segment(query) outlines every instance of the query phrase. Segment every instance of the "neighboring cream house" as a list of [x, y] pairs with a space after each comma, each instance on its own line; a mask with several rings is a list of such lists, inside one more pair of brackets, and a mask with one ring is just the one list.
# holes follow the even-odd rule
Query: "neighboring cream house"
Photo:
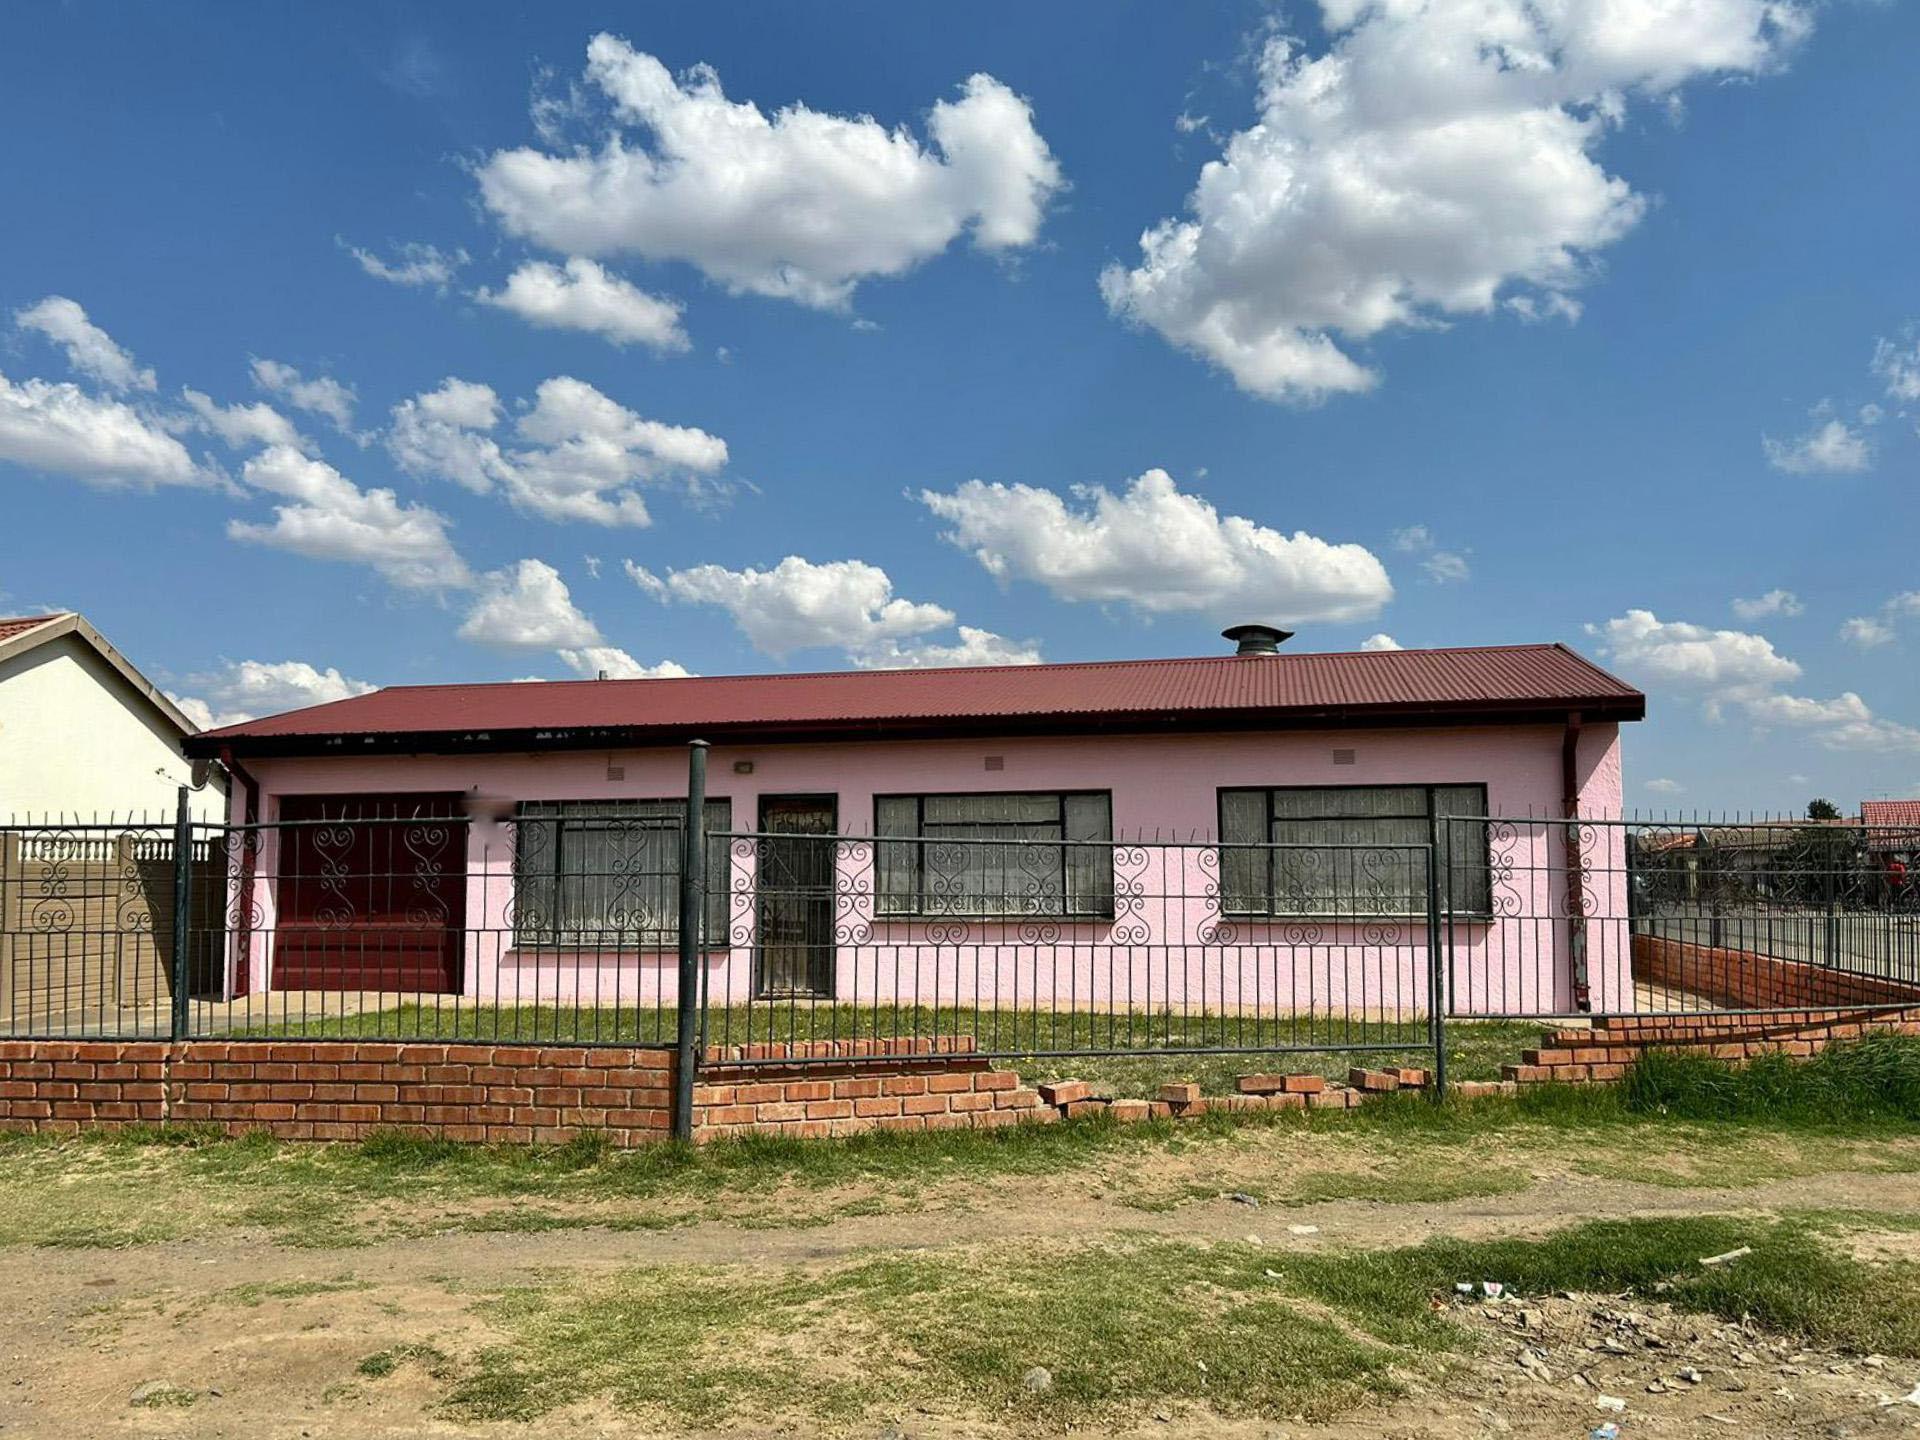
[[[182, 740], [198, 728], [81, 615], [62, 613], [34, 617], [0, 618], [0, 822], [124, 820], [132, 813], [157, 820], [172, 815], [178, 785], [192, 783], [193, 764], [182, 755]], [[192, 806], [196, 819], [215, 821], [223, 818], [225, 779], [216, 766], [209, 782], [194, 793]]]

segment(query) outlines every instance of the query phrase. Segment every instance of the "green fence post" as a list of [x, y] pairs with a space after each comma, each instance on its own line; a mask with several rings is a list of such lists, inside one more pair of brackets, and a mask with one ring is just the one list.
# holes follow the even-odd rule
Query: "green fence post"
[[177, 788], [177, 804], [173, 843], [174, 881], [172, 932], [173, 937], [171, 1039], [177, 1043], [187, 1039], [189, 1023], [192, 869], [192, 827], [189, 787], [183, 785]]
[[1430, 795], [1427, 819], [1428, 836], [1425, 859], [1430, 1041], [1434, 1054], [1432, 1097], [1436, 1103], [1444, 1100], [1446, 1092], [1446, 1037], [1445, 1033], [1446, 977], [1441, 941], [1439, 865], [1439, 821]]
[[687, 803], [683, 826], [678, 926], [679, 954], [677, 998], [677, 1053], [672, 1131], [674, 1139], [691, 1140], [693, 1132], [693, 1101], [699, 1030], [703, 954], [702, 935], [705, 906], [705, 831], [704, 818], [708, 743], [697, 739], [689, 744]]

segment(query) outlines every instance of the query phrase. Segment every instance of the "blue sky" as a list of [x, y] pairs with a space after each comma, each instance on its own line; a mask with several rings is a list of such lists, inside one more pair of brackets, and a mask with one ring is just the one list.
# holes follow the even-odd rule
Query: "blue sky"
[[170, 690], [224, 719], [398, 682], [1215, 653], [1221, 625], [1249, 618], [1295, 623], [1303, 649], [1566, 640], [1647, 687], [1652, 703], [1627, 752], [1630, 804], [1760, 808], [1920, 791], [1920, 297], [1915, 6], [1695, 0], [1662, 23], [1655, 4], [1323, 4], [1076, 7], [706, 6], [33, 8], [0, 21], [0, 120], [9, 128], [0, 247], [0, 611], [79, 608]]

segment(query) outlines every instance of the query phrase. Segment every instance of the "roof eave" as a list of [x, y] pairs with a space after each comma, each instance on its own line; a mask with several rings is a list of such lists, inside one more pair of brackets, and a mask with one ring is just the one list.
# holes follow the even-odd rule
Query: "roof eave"
[[161, 714], [182, 735], [183, 743], [199, 734], [198, 727], [165, 693], [156, 686], [82, 615], [75, 611], [50, 616], [45, 622], [0, 642], [0, 662], [73, 634], [93, 650], [139, 697]]
[[218, 759], [224, 751], [238, 757], [316, 757], [340, 755], [518, 753], [546, 750], [629, 749], [684, 744], [696, 738], [718, 743], [842, 743], [854, 741], [1209, 732], [1476, 725], [1559, 724], [1576, 711], [1586, 721], [1638, 721], [1645, 717], [1645, 697], [1636, 694], [1493, 703], [1480, 701], [1329, 707], [1289, 710], [1115, 712], [1101, 715], [986, 716], [817, 722], [751, 722], [677, 725], [570, 726], [418, 731], [370, 731], [317, 734], [208, 733], [189, 736], [184, 743], [188, 756]]

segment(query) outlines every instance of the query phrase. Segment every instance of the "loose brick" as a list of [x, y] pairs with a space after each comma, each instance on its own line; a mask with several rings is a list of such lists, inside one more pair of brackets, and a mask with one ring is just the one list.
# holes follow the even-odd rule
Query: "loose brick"
[[1040, 1096], [1048, 1105], [1065, 1106], [1089, 1098], [1093, 1093], [1092, 1087], [1079, 1079], [1065, 1079], [1040, 1084], [1037, 1088]]
[[1367, 1092], [1380, 1093], [1398, 1091], [1400, 1084], [1397, 1074], [1391, 1072], [1355, 1067], [1349, 1071], [1348, 1085], [1354, 1089]]
[[1158, 1099], [1171, 1106], [1190, 1106], [1201, 1101], [1201, 1087], [1197, 1083], [1185, 1082], [1162, 1084], [1158, 1091]]
[[1288, 1077], [1282, 1074], [1265, 1073], [1241, 1074], [1236, 1081], [1238, 1091], [1244, 1095], [1267, 1095], [1284, 1091]]

